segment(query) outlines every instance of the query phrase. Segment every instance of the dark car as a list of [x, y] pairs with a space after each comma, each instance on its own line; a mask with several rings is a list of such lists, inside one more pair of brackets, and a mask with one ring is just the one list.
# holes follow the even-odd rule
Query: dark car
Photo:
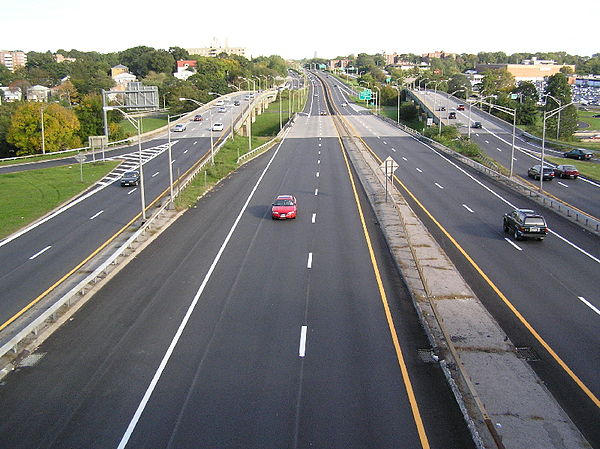
[[448, 119], [456, 119], [456, 112], [449, 112], [448, 117]]
[[441, 111], [446, 111], [446, 108], [443, 106], [441, 106], [436, 110]]
[[547, 224], [543, 216], [529, 209], [516, 209], [509, 213], [505, 213], [503, 217], [503, 229], [505, 233], [511, 233], [516, 241], [524, 238], [532, 238], [540, 240], [544, 239], [548, 232]]
[[203, 119], [202, 115], [198, 114], [194, 116], [194, 121], [202, 121]]
[[238, 106], [240, 105], [240, 101], [236, 100], [233, 102], [234, 106]]
[[589, 160], [593, 157], [593, 152], [589, 150], [585, 149], [574, 149], [567, 152], [566, 152], [562, 155], [566, 158], [571, 158], [581, 160]]
[[554, 168], [554, 172], [555, 176], [562, 178], [570, 178], [577, 179], [580, 173], [579, 172], [575, 166], [571, 165], [565, 165], [559, 165], [558, 166]]
[[476, 128], [478, 129], [482, 128], [482, 123], [478, 121], [475, 121], [472, 126], [472, 128]]
[[543, 176], [543, 180], [550, 181], [554, 179], [555, 175], [554, 170], [550, 167], [543, 166], [543, 175], [541, 175], [542, 170], [540, 165], [533, 165], [528, 171], [528, 177], [538, 180], [540, 179], [540, 176]]
[[121, 177], [120, 182], [121, 186], [137, 186], [139, 183], [140, 179], [140, 175], [139, 171], [133, 170], [132, 171], [128, 171], [124, 173]]

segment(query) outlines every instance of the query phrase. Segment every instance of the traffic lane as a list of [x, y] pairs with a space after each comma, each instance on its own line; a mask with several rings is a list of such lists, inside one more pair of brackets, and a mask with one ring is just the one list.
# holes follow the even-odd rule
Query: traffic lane
[[[581, 377], [593, 391], [598, 391], [599, 386], [593, 367], [597, 362], [594, 358], [581, 359], [579, 350], [583, 349], [595, 354], [598, 341], [593, 335], [598, 323], [598, 316], [579, 300], [579, 296], [586, 298], [593, 304], [599, 303], [595, 281], [600, 275], [598, 264], [551, 234], [541, 245], [537, 242], [519, 242], [520, 251], [505, 240], [502, 231], [502, 218], [496, 207], [510, 207], [501, 202], [496, 206], [490, 207], [490, 193], [472, 184], [468, 177], [463, 183], [464, 176], [453, 176], [451, 180], [439, 177], [439, 164], [427, 165], [427, 159], [423, 159], [421, 171], [409, 170], [396, 173], [407, 186], [499, 287], [533, 326]], [[599, 250], [596, 238], [573, 224], [556, 216], [556, 231], [568, 235], [578, 235], [581, 240], [586, 239], [593, 250]], [[533, 204], [497, 184], [493, 190], [500, 192], [501, 196], [514, 204], [535, 209]], [[543, 303], [531, 301], [531, 292], [544, 292]], [[562, 322], [555, 322], [546, 317], [548, 309]], [[568, 325], [577, 322], [578, 332], [574, 332]], [[464, 192], [469, 192], [466, 205]], [[370, 144], [376, 149], [378, 141]], [[565, 265], [570, 268], [567, 273], [564, 269]], [[549, 219], [554, 218], [545, 212]]]
[[[364, 255], [368, 252], [364, 239], [355, 224], [359, 219], [350, 189], [340, 190], [339, 186], [344, 185], [348, 177], [340, 150], [329, 146], [323, 162], [328, 169], [320, 178], [315, 246], [318, 250], [313, 259], [312, 299], [308, 308], [308, 332], [304, 390], [307, 399], [302, 404], [303, 416], [310, 417], [300, 421], [301, 446], [364, 447], [395, 447], [412, 435], [409, 447], [419, 447], [413, 419], [407, 408], [406, 393], [375, 281], [373, 267]], [[378, 265], [425, 426], [432, 447], [471, 447], [470, 439], [451, 393], [438, 366], [425, 363], [417, 357], [417, 348], [427, 348], [428, 344], [406, 290], [400, 279], [362, 188], [358, 185], [358, 190]], [[374, 417], [368, 423], [364, 416]]]
[[[245, 201], [239, 192], [250, 192], [258, 177], [257, 171], [267, 164], [267, 158], [259, 158], [238, 169], [238, 174], [225, 180], [217, 191], [206, 195], [196, 208], [188, 211], [143, 252], [144, 257], [136, 257], [65, 325], [54, 334], [38, 350], [47, 354], [33, 369], [23, 368], [5, 379], [6, 388], [0, 389], [2, 404], [12, 404], [2, 408], [0, 423], [0, 447], [40, 447], [44, 441], [46, 447], [115, 447], [145, 390], [184, 314], [228, 231], [224, 223], [232, 223]], [[182, 277], [174, 282], [167, 282], [175, 275]]]

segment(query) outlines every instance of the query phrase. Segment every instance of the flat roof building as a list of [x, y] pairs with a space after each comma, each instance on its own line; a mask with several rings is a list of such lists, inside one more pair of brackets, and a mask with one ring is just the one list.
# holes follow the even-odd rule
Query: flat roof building
[[21, 51], [12, 51], [2, 50], [0, 53], [0, 63], [6, 66], [9, 70], [14, 72], [14, 70], [20, 67], [24, 67], [27, 62], [27, 54]]

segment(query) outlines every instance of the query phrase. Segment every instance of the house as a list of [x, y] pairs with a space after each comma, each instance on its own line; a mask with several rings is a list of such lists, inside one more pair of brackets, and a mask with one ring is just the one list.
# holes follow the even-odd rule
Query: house
[[176, 65], [177, 71], [172, 75], [176, 78], [183, 80], [187, 80], [191, 76], [196, 73], [197, 64], [197, 60], [177, 60]]
[[47, 102], [49, 98], [50, 90], [49, 88], [41, 85], [36, 85], [27, 89], [26, 96], [28, 101]]
[[22, 93], [21, 88], [17, 87], [11, 89], [10, 87], [0, 87], [0, 90], [2, 90], [4, 94], [4, 101], [8, 102], [21, 101], [22, 99]]

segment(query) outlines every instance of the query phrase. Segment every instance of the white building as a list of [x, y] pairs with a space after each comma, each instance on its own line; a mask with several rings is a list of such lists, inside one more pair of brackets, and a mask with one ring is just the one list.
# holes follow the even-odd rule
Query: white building
[[22, 93], [21, 88], [17, 87], [16, 86], [13, 90], [9, 87], [0, 87], [0, 90], [2, 90], [4, 94], [4, 101], [8, 102], [21, 101], [22, 99]]

